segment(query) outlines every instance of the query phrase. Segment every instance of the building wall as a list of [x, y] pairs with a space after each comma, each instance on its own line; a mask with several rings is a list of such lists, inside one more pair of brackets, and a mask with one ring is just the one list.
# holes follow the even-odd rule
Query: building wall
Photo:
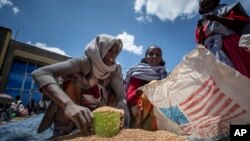
[[11, 30], [3, 27], [0, 27], [0, 71], [1, 73], [3, 63], [4, 63], [5, 56], [7, 51], [8, 46], [11, 36]]
[[[38, 96], [41, 95], [33, 81], [30, 74], [33, 70], [45, 65], [52, 64], [66, 60], [70, 58], [70, 57], [58, 54], [33, 46], [20, 42], [11, 39], [11, 30], [4, 28], [0, 28], [0, 38], [2, 38], [4, 42], [0, 42], [0, 55], [1, 53], [0, 60], [1, 69], [0, 72], [0, 93], [5, 93], [11, 95], [15, 99], [15, 95], [20, 95], [23, 102], [26, 103], [36, 94], [36, 100], [37, 102], [42, 98]], [[26, 86], [29, 85], [29, 87]], [[1, 63], [2, 60], [2, 65]]]

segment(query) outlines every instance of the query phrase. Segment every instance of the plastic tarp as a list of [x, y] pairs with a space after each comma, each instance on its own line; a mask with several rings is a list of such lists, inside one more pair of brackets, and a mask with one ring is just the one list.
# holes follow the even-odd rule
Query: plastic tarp
[[43, 141], [49, 139], [52, 135], [53, 133], [52, 128], [50, 128], [45, 131], [41, 133], [37, 134], [37, 129], [41, 121], [44, 114], [39, 114], [26, 119], [19, 121], [11, 122], [5, 123], [7, 124], [0, 125], [0, 140], [3, 141], [22, 141], [20, 140], [27, 141], [33, 140], [36, 141]]

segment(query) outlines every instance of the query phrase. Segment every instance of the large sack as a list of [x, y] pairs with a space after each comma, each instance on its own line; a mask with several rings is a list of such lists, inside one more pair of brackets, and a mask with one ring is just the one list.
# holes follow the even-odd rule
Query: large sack
[[239, 42], [239, 46], [242, 47], [247, 47], [250, 51], [250, 34], [245, 34], [247, 35], [242, 35]]
[[185, 56], [183, 60], [166, 79], [151, 83], [142, 88], [148, 99], [153, 105], [157, 123], [157, 128], [160, 130], [166, 130], [181, 135], [185, 135], [190, 140], [216, 140], [229, 139], [229, 132], [230, 124], [245, 124], [250, 123], [250, 105], [249, 101], [250, 97], [250, 92], [249, 88], [250, 84], [250, 80], [232, 68], [216, 60], [214, 56], [205, 47], [199, 46], [189, 54]]

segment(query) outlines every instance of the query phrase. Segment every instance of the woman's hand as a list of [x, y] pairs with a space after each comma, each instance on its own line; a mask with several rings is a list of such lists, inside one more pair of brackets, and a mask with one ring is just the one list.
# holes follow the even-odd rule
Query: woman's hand
[[143, 90], [139, 89], [137, 89], [135, 94], [138, 96], [141, 96], [143, 94]]
[[74, 103], [67, 103], [64, 108], [64, 112], [68, 118], [70, 118], [75, 124], [78, 128], [78, 129], [82, 131], [86, 134], [89, 135], [91, 133], [92, 125], [93, 115], [91, 111], [88, 108], [80, 106]]
[[249, 20], [240, 20], [236, 18], [230, 17], [230, 18], [218, 16], [211, 13], [207, 13], [209, 14], [205, 14], [204, 17], [206, 19], [212, 21], [216, 21], [222, 24], [228, 28], [230, 28], [237, 32], [241, 32], [240, 31], [245, 25], [249, 23]]

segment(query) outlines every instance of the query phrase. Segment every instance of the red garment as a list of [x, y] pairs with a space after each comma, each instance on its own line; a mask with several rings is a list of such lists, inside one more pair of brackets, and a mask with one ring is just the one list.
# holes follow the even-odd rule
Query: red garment
[[91, 110], [93, 110], [100, 106], [101, 106], [101, 100], [105, 98], [103, 91], [100, 91], [100, 88], [96, 85], [86, 90], [81, 89], [77, 84], [73, 82], [68, 80], [63, 82], [63, 90], [66, 91], [67, 95], [77, 104], [82, 106], [87, 107]]
[[136, 105], [139, 100], [139, 97], [141, 96], [137, 96], [136, 93], [137, 88], [138, 88], [150, 82], [143, 80], [137, 78], [131, 77], [128, 87], [128, 90], [126, 96], [128, 105], [131, 106], [132, 106]]
[[[224, 36], [222, 40], [223, 44], [222, 47], [224, 51], [231, 60], [234, 65], [235, 69], [239, 71], [242, 74], [249, 78], [250, 78], [250, 52], [249, 50], [245, 48], [239, 47], [239, 43], [240, 35], [236, 34], [225, 37]], [[227, 18], [234, 19], [240, 21], [250, 21], [250, 19], [239, 12], [238, 11], [234, 11], [234, 9], [230, 11], [226, 17]], [[196, 42], [198, 42], [199, 38], [199, 32], [201, 27], [197, 27], [195, 33], [196, 38]], [[203, 31], [207, 29], [205, 28], [201, 29], [203, 30]], [[205, 38], [207, 38], [207, 35], [204, 35]]]
[[241, 11], [231, 10], [228, 15], [227, 17], [226, 15], [227, 18], [236, 20], [240, 21], [249, 22], [250, 20], [249, 18], [241, 14], [243, 13], [239, 12]]
[[240, 38], [240, 35], [236, 34], [226, 37], [223, 38], [223, 49], [225, 52], [229, 57], [234, 65], [235, 69], [237, 70], [247, 77], [250, 78], [250, 51], [246, 48], [240, 47], [238, 46]]

